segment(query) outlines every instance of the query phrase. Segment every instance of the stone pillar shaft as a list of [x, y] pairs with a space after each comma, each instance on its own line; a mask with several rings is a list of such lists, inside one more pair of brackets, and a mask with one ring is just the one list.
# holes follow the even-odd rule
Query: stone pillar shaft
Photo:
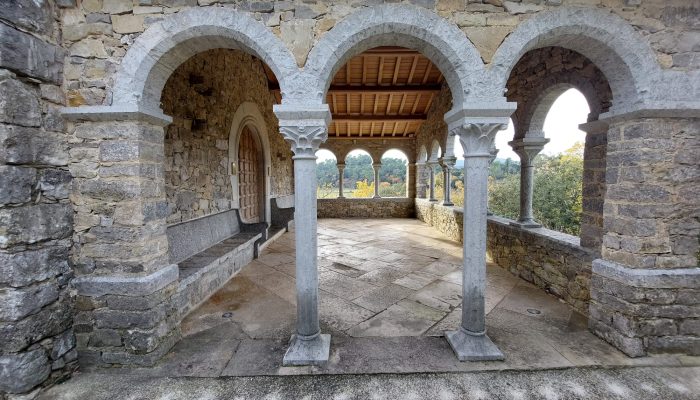
[[379, 176], [381, 165], [381, 163], [375, 163], [371, 166], [373, 166], [374, 174], [374, 198], [380, 198], [379, 191]]
[[520, 213], [517, 223], [513, 223], [513, 225], [529, 228], [537, 228], [542, 226], [534, 220], [533, 213], [534, 160], [544, 146], [549, 140], [542, 137], [527, 137], [509, 142], [520, 158], [521, 162], [520, 189]]
[[283, 365], [290, 366], [323, 364], [329, 359], [330, 335], [321, 334], [319, 322], [318, 307], [317, 232], [317, 201], [316, 152], [321, 144], [327, 139], [327, 128], [330, 118], [330, 113], [327, 106], [320, 108], [302, 108], [285, 105], [273, 107], [280, 122], [280, 132], [291, 146], [294, 153], [295, 219], [297, 314], [296, 333], [291, 337], [289, 347], [283, 359]]
[[343, 188], [344, 182], [344, 174], [345, 164], [337, 164], [339, 175], [339, 194], [338, 198], [342, 199], [345, 198], [344, 195], [344, 186]]
[[[443, 205], [447, 206], [451, 206], [455, 204], [451, 200], [451, 171], [455, 164], [456, 160], [454, 157], [444, 157], [442, 161], [444, 185]], [[449, 137], [452, 138], [452, 136]]]
[[435, 169], [434, 171], [435, 164], [433, 163], [428, 163], [426, 164], [429, 170], [429, 201], [433, 202], [437, 202], [437, 199], [435, 197]]
[[502, 118], [490, 123], [484, 123], [482, 118], [471, 124], [468, 118], [462, 118], [450, 124], [451, 134], [459, 135], [465, 158], [464, 180], [463, 249], [462, 321], [458, 330], [446, 332], [446, 338], [460, 361], [502, 360], [504, 356], [492, 341], [486, 335], [485, 316], [486, 265], [487, 191], [490, 151], [497, 131], [506, 127]]

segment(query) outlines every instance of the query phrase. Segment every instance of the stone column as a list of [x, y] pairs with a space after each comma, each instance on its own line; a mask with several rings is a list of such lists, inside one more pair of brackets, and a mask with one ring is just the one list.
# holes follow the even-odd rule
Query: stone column
[[406, 195], [409, 198], [414, 198], [416, 197], [417, 169], [417, 164], [413, 163], [409, 161], [407, 165], [407, 169], [406, 184], [407, 188]]
[[327, 127], [330, 120], [330, 113], [327, 106], [316, 109], [302, 108], [285, 105], [275, 105], [274, 110], [279, 120], [281, 133], [289, 144], [294, 155], [295, 211], [297, 315], [296, 333], [291, 337], [290, 345], [283, 359], [283, 366], [318, 365], [325, 363], [329, 357], [330, 335], [321, 333], [319, 324], [318, 301], [317, 238], [317, 200], [316, 195], [317, 185], [315, 152], [327, 138]]
[[443, 157], [442, 161], [442, 165], [444, 178], [444, 191], [443, 206], [453, 206], [454, 204], [451, 200], [451, 170], [456, 163], [456, 157]]
[[338, 163], [337, 166], [339, 174], [339, 194], [338, 198], [340, 199], [344, 199], [344, 192], [343, 194], [344, 188], [343, 189], [344, 181], [344, 174], [345, 164], [343, 163]]
[[544, 146], [549, 140], [542, 137], [527, 137], [511, 141], [509, 144], [520, 158], [521, 162], [520, 197], [520, 214], [517, 221], [510, 224], [525, 228], [538, 228], [542, 226], [534, 220], [532, 207], [533, 193], [534, 165], [534, 160]]
[[583, 170], [582, 210], [580, 236], [580, 245], [591, 249], [599, 253], [602, 242], [603, 232], [603, 210], [606, 187], [606, 160], [608, 123], [601, 121], [593, 121], [579, 125], [579, 129], [586, 132], [586, 137], [584, 151]]
[[464, 197], [465, 205], [463, 225], [463, 293], [461, 325], [458, 330], [446, 332], [447, 340], [460, 361], [502, 360], [504, 356], [494, 343], [486, 336], [485, 317], [486, 259], [486, 216], [487, 184], [489, 167], [490, 149], [497, 131], [507, 128], [507, 118], [489, 118], [459, 117], [458, 111], [447, 113], [445, 118], [448, 123], [448, 127], [453, 135], [459, 135], [459, 139], [464, 151], [465, 162], [464, 167]]
[[424, 199], [428, 197], [427, 189], [430, 185], [426, 185], [426, 162], [417, 162], [415, 165], [416, 172], [415, 177], [416, 193], [416, 197]]
[[381, 198], [379, 194], [379, 174], [382, 163], [381, 165], [381, 161], [380, 163], [373, 163], [372, 165], [374, 172], [374, 198]]
[[76, 275], [73, 286], [77, 294], [77, 312], [74, 320], [80, 365], [153, 365], [180, 339], [180, 316], [174, 297], [177, 289], [179, 273], [177, 265], [170, 263], [166, 230], [168, 206], [165, 196], [164, 172], [164, 127], [171, 119], [161, 113], [142, 110], [135, 106], [113, 106], [72, 108], [64, 109], [64, 116], [73, 122], [68, 129], [72, 142], [70, 170], [74, 177], [72, 200], [75, 213], [73, 264]]
[[434, 162], [428, 161], [430, 162], [425, 163], [429, 170], [429, 201], [433, 202], [437, 202], [438, 201], [435, 197], [435, 167], [436, 163]]
[[[498, 150], [495, 145], [495, 140], [494, 143], [491, 147], [490, 152], [489, 150], [490, 155], [489, 160], [489, 171], [491, 165], [496, 158], [497, 154], [498, 154]], [[488, 194], [488, 190], [487, 193], [487, 216], [490, 216], [494, 214], [489, 210]]]

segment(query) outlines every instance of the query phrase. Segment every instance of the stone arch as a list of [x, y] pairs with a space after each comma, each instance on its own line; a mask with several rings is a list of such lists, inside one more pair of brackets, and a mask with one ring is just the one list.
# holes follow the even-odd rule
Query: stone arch
[[418, 150], [417, 162], [419, 163], [423, 163], [427, 162], [428, 158], [428, 155], [427, 150], [425, 144], [421, 145], [419, 151]]
[[151, 26], [137, 38], [124, 57], [115, 78], [112, 100], [113, 105], [136, 105], [148, 111], [160, 111], [160, 98], [161, 92], [168, 78], [181, 63], [198, 53], [216, 48], [236, 49], [245, 51], [259, 58], [269, 66], [278, 79], [283, 96], [290, 89], [290, 80], [298, 71], [294, 58], [282, 42], [259, 22], [247, 15], [229, 8], [212, 7], [200, 8], [195, 7], [181, 11]]
[[494, 55], [490, 70], [499, 88], [504, 88], [512, 70], [524, 54], [533, 49], [551, 46], [558, 46], [578, 52], [593, 62], [607, 78], [613, 93], [615, 111], [629, 109], [642, 102], [658, 87], [655, 80], [661, 76], [661, 70], [648, 43], [622, 18], [609, 12], [587, 8], [564, 7], [557, 10], [540, 13], [520, 24], [504, 41]]
[[440, 144], [437, 139], [434, 139], [431, 145], [430, 157], [428, 161], [435, 162], [439, 161], [437, 160], [443, 155], [441, 154], [442, 150]]
[[354, 151], [361, 151], [367, 153], [370, 157], [372, 163], [377, 162], [381, 159], [369, 148], [364, 146], [359, 145], [355, 145], [343, 155], [343, 162], [346, 162], [346, 160], [350, 153]]
[[387, 45], [397, 45], [418, 50], [435, 64], [443, 74], [451, 90], [455, 105], [461, 105], [465, 100], [470, 90], [475, 90], [470, 84], [480, 82], [485, 72], [483, 63], [477, 50], [460, 29], [432, 12], [419, 7], [407, 5], [381, 5], [376, 7], [364, 8], [350, 15], [323, 36], [311, 51], [304, 70], [305, 78], [297, 80], [298, 86], [295, 92], [302, 96], [309, 92], [309, 87], [315, 87], [315, 102], [325, 103], [325, 94], [337, 70], [354, 56], [370, 48]]
[[243, 129], [247, 127], [254, 133], [261, 147], [263, 159], [264, 207], [265, 222], [270, 226], [271, 220], [271, 189], [270, 174], [271, 162], [270, 147], [268, 135], [268, 130], [261, 112], [255, 103], [251, 102], [244, 102], [237, 108], [232, 121], [229, 138], [229, 163], [228, 167], [231, 183], [233, 205], [234, 209], [239, 207], [239, 194], [238, 175], [232, 173], [232, 165], [238, 165], [238, 153], [240, 137]]

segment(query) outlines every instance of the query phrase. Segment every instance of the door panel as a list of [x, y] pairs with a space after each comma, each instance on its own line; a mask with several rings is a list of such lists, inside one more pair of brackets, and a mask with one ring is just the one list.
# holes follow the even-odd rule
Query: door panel
[[242, 219], [246, 222], [260, 222], [262, 210], [261, 209], [263, 189], [261, 169], [261, 159], [260, 150], [258, 144], [249, 128], [245, 127], [240, 137], [238, 158], [239, 162], [239, 180], [240, 213]]

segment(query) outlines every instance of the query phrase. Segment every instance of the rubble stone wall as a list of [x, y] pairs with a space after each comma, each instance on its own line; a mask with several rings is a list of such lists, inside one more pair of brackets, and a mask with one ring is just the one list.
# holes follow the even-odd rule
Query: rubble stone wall
[[[583, 314], [588, 314], [588, 309], [591, 272], [591, 264], [595, 256], [594, 252], [580, 246], [576, 237], [542, 228], [528, 229], [510, 225], [511, 220], [496, 216], [489, 216], [487, 230], [487, 259], [523, 279], [562, 299]], [[463, 237], [463, 210], [458, 207], [447, 207], [421, 199], [416, 199], [416, 210], [417, 218], [436, 228], [450, 239], [461, 242]]]
[[66, 103], [62, 88], [65, 53], [60, 41], [59, 10], [53, 2], [24, 2], [24, 7], [0, 6], [0, 399], [8, 393], [23, 393], [64, 379], [76, 366], [77, 355], [72, 325], [74, 298], [68, 286], [74, 272], [69, 257], [73, 227], [73, 211], [69, 199], [71, 175], [67, 167], [70, 155], [63, 121], [58, 109]]
[[411, 218], [415, 217], [414, 199], [410, 198], [406, 198], [354, 199], [347, 198], [343, 199], [317, 199], [317, 214], [318, 218]]
[[232, 191], [229, 170], [229, 138], [234, 115], [238, 107], [245, 102], [255, 102], [265, 121], [271, 156], [271, 197], [277, 197], [293, 194], [292, 155], [288, 146], [279, 132], [277, 119], [272, 111], [273, 97], [269, 90], [262, 63], [250, 55], [241, 51], [218, 49], [198, 54], [179, 67], [169, 79], [162, 95], [163, 111], [173, 117], [173, 123], [166, 128], [165, 145], [165, 173], [166, 195], [171, 213], [167, 221], [173, 223], [227, 210], [232, 207]]

